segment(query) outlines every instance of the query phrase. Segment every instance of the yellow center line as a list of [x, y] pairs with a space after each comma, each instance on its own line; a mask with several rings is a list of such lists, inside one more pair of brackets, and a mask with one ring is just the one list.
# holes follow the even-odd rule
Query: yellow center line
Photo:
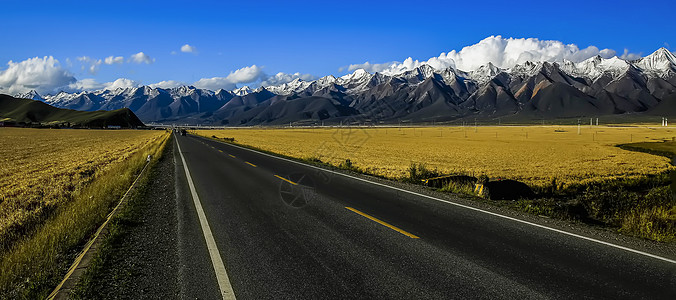
[[224, 152], [222, 150], [217, 150], [222, 153]]
[[235, 158], [237, 157], [231, 154], [229, 154], [230, 157]]
[[258, 167], [256, 165], [249, 162], [244, 162], [254, 167]]
[[369, 215], [351, 207], [345, 207], [345, 208], [358, 214], [362, 216], [380, 224], [398, 232], [411, 238], [418, 239], [419, 237], [410, 233], [407, 232], [397, 227], [387, 223]]
[[298, 184], [292, 181], [278, 175], [273, 175], [276, 177], [289, 183], [294, 185], [298, 185]]

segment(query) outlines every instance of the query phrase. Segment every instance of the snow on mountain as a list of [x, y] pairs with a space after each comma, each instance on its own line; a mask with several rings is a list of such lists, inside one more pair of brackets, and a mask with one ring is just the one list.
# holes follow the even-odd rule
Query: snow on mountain
[[493, 64], [494, 63], [489, 62], [488, 64], [482, 66], [475, 70], [468, 73], [468, 77], [480, 83], [484, 83], [489, 81], [497, 75], [503, 71], [498, 67]]
[[653, 53], [647, 56], [634, 61], [634, 65], [643, 71], [653, 73], [662, 76], [669, 74], [669, 72], [676, 72], [676, 57], [671, 52], [664, 48], [661, 48]]
[[527, 77], [532, 76], [536, 74], [542, 70], [543, 62], [534, 62], [528, 61], [524, 63], [516, 65], [512, 68], [506, 71], [509, 73], [516, 76]]
[[630, 65], [628, 62], [617, 57], [613, 57], [608, 59], [603, 58], [600, 56], [595, 56], [581, 62], [575, 63], [567, 60], [559, 67], [565, 72], [571, 75], [579, 77], [588, 77], [593, 81], [605, 74], [608, 73], [614, 78], [618, 77], [628, 69]]
[[[596, 56], [580, 62], [567, 61], [557, 62], [527, 61], [505, 70], [490, 62], [468, 73], [450, 66], [439, 70], [425, 63], [398, 74], [370, 73], [362, 68], [338, 78], [331, 75], [312, 81], [297, 79], [281, 84], [253, 89], [247, 86], [230, 91], [221, 89], [216, 92], [191, 86], [182, 86], [165, 89], [148, 86], [122, 88], [41, 96], [33, 91], [19, 96], [32, 99], [39, 98], [54, 106], [83, 110], [131, 108], [145, 121], [211, 118], [208, 122], [233, 122], [238, 125], [272, 122], [270, 118], [283, 113], [291, 120], [298, 118], [297, 109], [305, 110], [302, 115], [320, 119], [343, 114], [377, 114], [378, 118], [404, 118], [410, 114], [419, 119], [443, 117], [452, 118], [472, 113], [484, 113], [488, 115], [510, 115], [525, 109], [531, 114], [542, 113], [555, 117], [568, 117], [583, 114], [599, 114], [649, 111], [663, 99], [676, 93], [676, 56], [662, 47], [650, 55], [634, 61]], [[397, 108], [384, 111], [374, 110], [373, 101], [384, 101], [395, 103]], [[275, 105], [264, 113], [250, 108], [257, 106], [266, 107], [274, 96]], [[573, 103], [588, 103], [584, 111], [560, 99], [577, 99]], [[297, 99], [304, 99], [289, 105], [287, 110], [275, 111]]]
[[313, 81], [315, 82], [321, 87], [325, 87], [335, 83], [337, 79], [333, 75], [329, 75], [324, 77], [317, 79], [319, 80]]
[[35, 100], [44, 101], [44, 98], [35, 90], [31, 90], [28, 92], [24, 93], [20, 93], [14, 96], [17, 98], [21, 98]]
[[86, 92], [74, 93], [69, 93], [62, 91], [61, 91], [55, 95], [46, 95], [43, 97], [45, 102], [53, 106], [59, 107], [63, 107], [63, 104], [69, 102], [73, 99], [80, 95], [85, 93]]
[[304, 90], [309, 87], [312, 82], [304, 81], [299, 78], [293, 79], [293, 81], [279, 85], [275, 86], [270, 86], [266, 87], [267, 90], [276, 94], [281, 95], [288, 95], [294, 93], [300, 92]]
[[370, 78], [371, 74], [363, 69], [358, 69], [353, 72], [353, 73], [345, 75], [341, 77], [336, 80], [336, 83], [340, 84], [353, 83], [358, 83], [366, 81]]
[[370, 80], [373, 76], [373, 75], [363, 69], [356, 69], [353, 73], [345, 75], [336, 79], [335, 83], [342, 86], [346, 88], [352, 92], [358, 92], [367, 89], [367, 85]]
[[233, 94], [239, 96], [243, 96], [252, 93], [253, 91], [250, 87], [246, 86], [243, 86], [243, 87], [233, 90], [232, 91]]

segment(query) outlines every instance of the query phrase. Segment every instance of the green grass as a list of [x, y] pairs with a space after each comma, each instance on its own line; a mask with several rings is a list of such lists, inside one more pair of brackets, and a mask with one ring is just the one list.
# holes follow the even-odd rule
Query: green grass
[[111, 167], [105, 171], [97, 175], [89, 185], [75, 194], [71, 202], [57, 209], [45, 223], [31, 236], [17, 243], [0, 259], [0, 299], [30, 299], [45, 298], [60, 281], [77, 253], [105, 218], [131, 184], [145, 163], [147, 155], [157, 156], [161, 153], [169, 138], [168, 133], [164, 138], [139, 150], [128, 159]]
[[7, 121], [29, 123], [33, 122], [40, 123], [45, 126], [55, 126], [64, 125], [68, 127], [95, 127], [100, 128], [109, 125], [116, 125], [124, 127], [136, 127], [144, 125], [130, 109], [126, 108], [110, 111], [80, 111], [56, 108], [40, 101], [25, 99], [19, 99], [4, 95], [0, 95], [0, 119]]

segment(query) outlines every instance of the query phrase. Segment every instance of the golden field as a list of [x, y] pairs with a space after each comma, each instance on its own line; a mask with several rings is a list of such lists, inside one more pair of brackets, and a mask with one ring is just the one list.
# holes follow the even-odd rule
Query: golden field
[[145, 164], [147, 155], [160, 156], [170, 136], [166, 131], [108, 130], [87, 130], [0, 128], [0, 212], [0, 299], [28, 298], [44, 298], [61, 279], [81, 245], [105, 219], [110, 210], [120, 199]]
[[431, 169], [435, 168], [444, 173], [485, 174], [492, 178], [505, 178], [519, 180], [535, 186], [550, 184], [555, 177], [559, 184], [585, 183], [599, 180], [659, 173], [671, 169], [668, 158], [648, 154], [623, 150], [615, 146], [622, 143], [671, 140], [676, 134], [676, 130], [666, 127], [626, 127], [582, 126], [578, 136], [578, 126], [504, 126], [480, 127], [387, 127], [315, 128], [197, 130], [197, 134], [209, 137], [232, 137], [238, 143], [298, 158], [316, 158], [336, 166], [348, 159], [357, 167], [372, 173], [392, 178], [406, 177], [410, 165], [422, 163]]
[[124, 160], [137, 150], [161, 137], [161, 132], [151, 131], [55, 130], [12, 128], [1, 128], [0, 133], [2, 144], [0, 148], [0, 239], [3, 249], [17, 235], [32, 223], [36, 223], [52, 210], [71, 199], [83, 186], [96, 177], [97, 173], [114, 163]]

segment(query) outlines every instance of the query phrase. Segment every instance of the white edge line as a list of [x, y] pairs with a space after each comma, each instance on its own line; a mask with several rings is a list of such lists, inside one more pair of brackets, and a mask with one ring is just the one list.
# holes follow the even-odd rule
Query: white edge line
[[211, 260], [223, 299], [236, 299], [233, 289], [228, 277], [224, 263], [221, 257], [205, 214], [199, 198], [196, 192], [193, 181], [182, 152], [177, 138], [176, 141], [183, 165], [193, 200], [195, 207], [197, 211], [200, 223], [208, 249]]
[[422, 197], [441, 202], [476, 211], [499, 217], [517, 222], [552, 231], [571, 236], [601, 244], [634, 253], [646, 256], [671, 263], [676, 264], [676, 260], [674, 260], [634, 249], [599, 240], [558, 229], [507, 216], [492, 212], [442, 199], [399, 188], [376, 182], [330, 170], [311, 165], [296, 161], [262, 152], [233, 144], [227, 144], [219, 141], [215, 141], [220, 143], [232, 146], [282, 160], [294, 163], [319, 170], [365, 182], [399, 191], [417, 196]]

